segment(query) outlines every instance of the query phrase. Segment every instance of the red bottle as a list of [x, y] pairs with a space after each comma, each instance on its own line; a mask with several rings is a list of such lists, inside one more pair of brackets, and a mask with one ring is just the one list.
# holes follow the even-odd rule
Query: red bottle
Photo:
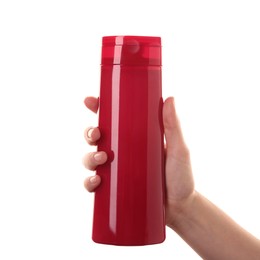
[[108, 155], [108, 160], [104, 165], [97, 167], [97, 174], [101, 176], [102, 182], [95, 192], [93, 227], [93, 240], [98, 243], [118, 245], [146, 245], [164, 242], [165, 236], [164, 193], [164, 148], [162, 116], [161, 57], [161, 37], [125, 36], [103, 36], [100, 96], [99, 127], [102, 136], [98, 144], [98, 151], [105, 151]]

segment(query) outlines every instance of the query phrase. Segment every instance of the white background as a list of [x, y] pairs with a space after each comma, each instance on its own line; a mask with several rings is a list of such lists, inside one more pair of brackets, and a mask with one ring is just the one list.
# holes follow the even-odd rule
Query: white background
[[85, 127], [98, 124], [96, 116], [85, 109], [83, 99], [89, 95], [98, 96], [99, 88], [101, 37], [105, 35], [153, 35], [163, 37], [163, 97], [174, 95], [185, 137], [191, 152], [196, 189], [225, 211], [242, 226], [256, 236], [260, 237], [259, 183], [260, 167], [260, 47], [260, 1], [245, 0], [163, 1], [143, 0], [121, 1], [117, 0], [73, 1], [62, 0], [24, 1], [1, 0], [0, 5], [0, 259], [79, 259], [122, 259], [149, 259], [153, 256], [162, 259], [201, 259], [172, 231], [167, 228], [167, 240], [161, 245], [128, 248], [99, 245], [92, 242], [91, 237], [93, 194], [88, 194], [83, 187], [83, 179], [91, 174], [81, 165], [81, 159], [85, 153], [94, 149], [87, 146], [83, 137]]

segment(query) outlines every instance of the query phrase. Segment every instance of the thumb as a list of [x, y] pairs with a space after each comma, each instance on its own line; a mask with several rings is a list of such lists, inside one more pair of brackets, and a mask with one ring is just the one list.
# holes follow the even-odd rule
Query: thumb
[[177, 116], [175, 107], [174, 98], [170, 97], [165, 100], [163, 107], [163, 120], [164, 128], [166, 143], [166, 151], [168, 156], [172, 156], [176, 158], [176, 159], [185, 160], [185, 161], [189, 159], [189, 152], [184, 140], [181, 128], [180, 123]]

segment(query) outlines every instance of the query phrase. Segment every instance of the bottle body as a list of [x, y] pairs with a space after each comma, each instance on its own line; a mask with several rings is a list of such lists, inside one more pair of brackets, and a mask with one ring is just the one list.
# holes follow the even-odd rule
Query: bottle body
[[93, 227], [93, 233], [92, 237], [95, 242], [116, 245], [146, 245], [164, 242], [165, 236], [164, 193], [164, 154], [162, 112], [162, 105], [161, 66], [132, 66], [117, 64], [101, 66], [100, 106], [99, 117], [99, 126], [102, 136], [98, 144], [98, 151], [105, 151], [108, 155], [108, 160], [104, 165], [97, 167], [97, 174], [101, 176], [102, 182], [95, 192]]

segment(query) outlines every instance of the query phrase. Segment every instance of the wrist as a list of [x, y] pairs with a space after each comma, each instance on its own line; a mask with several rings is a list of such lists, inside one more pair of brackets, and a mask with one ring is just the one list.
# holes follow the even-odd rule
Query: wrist
[[188, 197], [180, 201], [168, 201], [167, 204], [166, 225], [174, 230], [175, 230], [186, 217], [190, 215], [192, 208], [193, 205], [195, 200], [198, 195], [198, 192], [194, 190]]

